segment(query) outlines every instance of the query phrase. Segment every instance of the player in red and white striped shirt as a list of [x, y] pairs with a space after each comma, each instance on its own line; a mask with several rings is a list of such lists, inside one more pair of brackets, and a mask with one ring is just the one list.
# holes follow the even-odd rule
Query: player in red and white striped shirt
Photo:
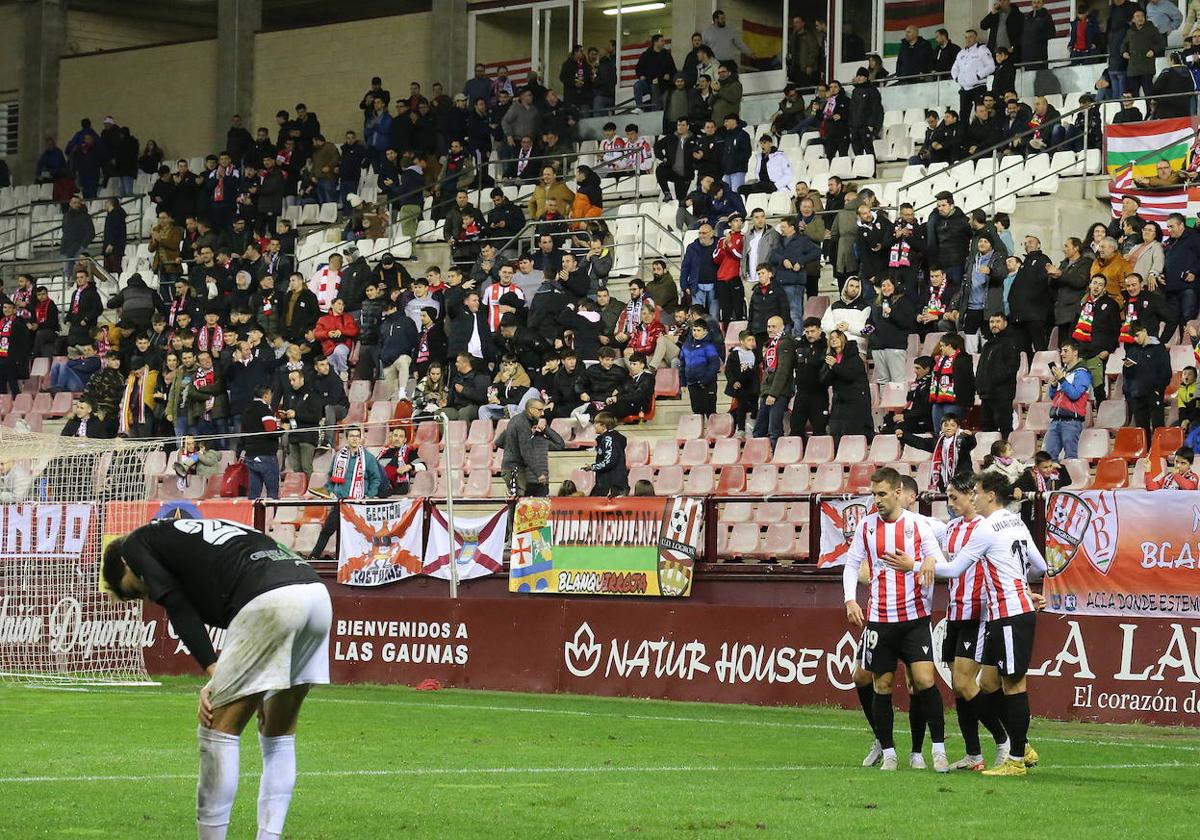
[[[900, 475], [892, 468], [881, 468], [871, 476], [871, 489], [877, 512], [864, 517], [849, 545], [842, 577], [848, 619], [854, 626], [863, 627], [865, 617], [856, 599], [859, 568], [867, 561], [871, 572], [869, 614], [866, 618], [862, 664], [874, 674], [873, 725], [883, 751], [882, 770], [897, 769], [893, 731], [894, 714], [891, 696], [897, 663], [904, 660], [914, 686], [913, 703], [919, 702], [932, 735], [935, 771], [946, 772], [949, 768], [944, 745], [944, 715], [940, 693], [936, 687], [927, 588], [931, 583], [929, 568], [944, 556], [925, 518], [904, 509]], [[905, 555], [917, 559], [922, 571], [903, 572], [889, 566], [886, 558]]]
[[[936, 570], [941, 577], [958, 577], [974, 566], [982, 573], [988, 606], [988, 619], [981, 663], [998, 668], [1004, 697], [1005, 722], [1011, 743], [1009, 757], [1005, 762], [983, 773], [987, 775], [1025, 775], [1027, 767], [1037, 763], [1037, 754], [1026, 747], [1030, 716], [1026, 678], [1033, 647], [1037, 610], [1044, 606], [1044, 598], [1028, 589], [1027, 579], [1032, 575], [1038, 577], [1045, 575], [1046, 565], [1024, 523], [1004, 507], [1010, 499], [1011, 489], [1006, 478], [998, 473], [986, 473], [978, 476], [975, 487], [975, 504], [977, 512], [984, 517], [971, 532], [964, 545], [955, 552], [952, 560], [939, 563]], [[991, 710], [981, 707], [979, 717], [987, 725]]]

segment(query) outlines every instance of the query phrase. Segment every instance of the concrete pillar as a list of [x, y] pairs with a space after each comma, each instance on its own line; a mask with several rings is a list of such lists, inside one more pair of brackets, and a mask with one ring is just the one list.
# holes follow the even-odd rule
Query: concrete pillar
[[232, 114], [242, 114], [246, 124], [251, 124], [253, 117], [255, 35], [261, 27], [262, 15], [262, 0], [218, 0], [217, 38], [218, 42], [217, 63], [217, 85], [214, 148], [222, 148]]
[[[64, 48], [66, 32], [66, 0], [36, 0], [9, 10], [24, 13], [24, 54], [19, 93], [20, 112], [19, 153], [13, 173], [22, 182], [30, 182], [46, 136], [56, 136], [58, 129], [58, 111], [59, 61]], [[60, 147], [70, 138], [57, 137]]]
[[672, 40], [671, 51], [677, 66], [681, 68], [684, 59], [691, 50], [690, 37], [693, 32], [701, 31], [711, 23], [712, 6], [710, 0], [675, 0], [670, 4], [671, 18], [671, 31], [663, 34]]
[[451, 97], [461, 89], [467, 78], [468, 50], [468, 23], [467, 0], [437, 0], [432, 7], [432, 29], [436, 43], [435, 48], [431, 52], [431, 82], [441, 82], [445, 93]]

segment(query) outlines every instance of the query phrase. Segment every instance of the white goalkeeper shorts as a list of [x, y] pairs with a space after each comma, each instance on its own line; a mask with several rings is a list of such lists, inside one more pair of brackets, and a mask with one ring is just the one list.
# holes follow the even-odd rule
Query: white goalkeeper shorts
[[271, 590], [252, 599], [231, 621], [210, 682], [210, 701], [214, 709], [250, 695], [266, 692], [268, 697], [274, 692], [303, 684], [329, 684], [329, 658], [328, 649], [332, 615], [331, 601], [324, 583], [291, 584]]

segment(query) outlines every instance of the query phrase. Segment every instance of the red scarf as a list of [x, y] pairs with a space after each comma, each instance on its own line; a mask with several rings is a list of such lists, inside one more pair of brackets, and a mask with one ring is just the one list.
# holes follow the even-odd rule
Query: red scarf
[[[202, 387], [210, 387], [215, 384], [215, 369], [209, 369], [206, 371], [197, 368], [193, 378], [192, 386], [198, 389]], [[209, 415], [215, 403], [215, 396], [209, 396], [205, 403], [204, 419], [209, 419]]]
[[943, 435], [939, 436], [934, 447], [931, 481], [931, 490], [935, 492], [943, 492], [948, 488], [956, 470], [961, 432], [956, 432], [954, 436], [948, 438]]
[[170, 327], [175, 327], [178, 314], [187, 308], [188, 295], [185, 295], [174, 298], [169, 309], [168, 316], [168, 323]]
[[930, 396], [930, 403], [956, 403], [956, 398], [953, 371], [954, 360], [959, 352], [938, 357], [934, 365]]
[[1045, 475], [1039, 470], [1034, 467], [1031, 472], [1037, 492], [1042, 493], [1046, 492], [1050, 489], [1048, 485], [1048, 478], [1054, 482], [1056, 487], [1059, 479], [1059, 473], [1057, 469], [1053, 470], [1049, 477]]
[[778, 362], [778, 346], [782, 338], [782, 334], [770, 340], [764, 350], [763, 357], [763, 367], [766, 372], [775, 372]]
[[72, 299], [70, 309], [71, 315], [79, 315], [82, 294], [86, 286], [82, 288], [77, 287], [72, 294]]
[[[365, 497], [365, 478], [364, 453], [361, 448], [355, 459], [353, 472], [350, 478], [349, 492], [342, 498], [360, 499]], [[352, 456], [348, 447], [344, 447], [339, 450], [330, 473], [330, 482], [340, 486], [346, 484], [349, 465]]]
[[1124, 309], [1124, 316], [1119, 335], [1119, 342], [1122, 344], [1131, 344], [1135, 342], [1134, 336], [1131, 334], [1130, 326], [1133, 321], [1137, 320], [1138, 316], [1137, 297], [1129, 297], [1126, 301]]
[[218, 326], [210, 327], [206, 325], [200, 329], [196, 337], [196, 345], [199, 351], [209, 351], [214, 354], [218, 354], [225, 348], [224, 339], [224, 331], [222, 327]]
[[6, 358], [9, 354], [11, 343], [11, 337], [16, 326], [17, 320], [16, 316], [0, 318], [0, 358]]
[[12, 299], [17, 311], [16, 314], [21, 317], [29, 317], [29, 306], [33, 299], [33, 290], [29, 287], [15, 290]]
[[432, 324], [430, 327], [422, 329], [418, 341], [417, 352], [415, 362], [422, 363], [429, 361], [430, 357], [429, 335], [432, 328]]
[[931, 284], [929, 297], [924, 309], [924, 313], [938, 316], [939, 318], [945, 314], [946, 309], [943, 298], [947, 288], [947, 284], [943, 282], [942, 286], [936, 287]]
[[1086, 344], [1091, 342], [1093, 329], [1094, 309], [1096, 301], [1089, 295], [1082, 305], [1079, 319], [1071, 337], [1075, 340]]
[[48, 297], [46, 300], [37, 302], [35, 310], [35, 319], [38, 324], [44, 324], [48, 317], [52, 301]]

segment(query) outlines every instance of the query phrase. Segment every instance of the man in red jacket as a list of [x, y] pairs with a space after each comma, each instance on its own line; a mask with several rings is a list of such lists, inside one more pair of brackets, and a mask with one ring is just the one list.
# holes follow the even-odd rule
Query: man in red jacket
[[740, 213], [735, 212], [728, 219], [729, 226], [724, 236], [720, 239], [714, 252], [714, 261], [717, 267], [716, 290], [722, 326], [727, 326], [730, 321], [745, 319], [745, 299], [743, 286], [740, 280], [740, 268], [744, 247], [744, 236], [742, 230], [744, 219]]
[[315, 336], [322, 344], [323, 353], [338, 376], [345, 380], [350, 353], [355, 340], [359, 334], [359, 326], [345, 311], [345, 300], [339, 297], [332, 302], [329, 312], [319, 318], [315, 327]]

